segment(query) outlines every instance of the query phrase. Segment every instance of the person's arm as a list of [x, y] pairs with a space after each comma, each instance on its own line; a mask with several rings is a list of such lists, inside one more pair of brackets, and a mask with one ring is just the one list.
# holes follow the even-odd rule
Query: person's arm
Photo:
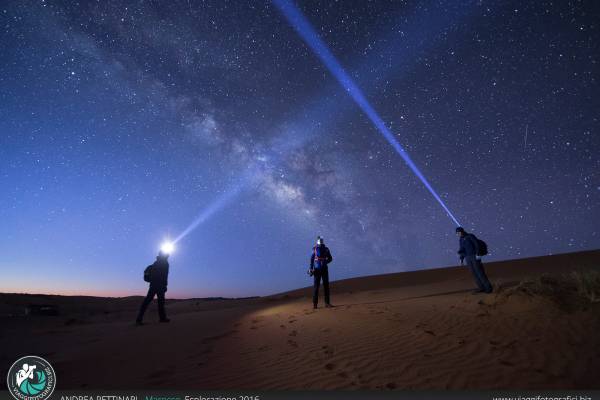
[[327, 252], [327, 258], [326, 260], [327, 264], [331, 263], [333, 259], [330, 251], [328, 247]]
[[311, 255], [310, 264], [310, 268], [313, 269], [314, 269], [314, 265], [315, 253], [314, 248], [313, 251]]

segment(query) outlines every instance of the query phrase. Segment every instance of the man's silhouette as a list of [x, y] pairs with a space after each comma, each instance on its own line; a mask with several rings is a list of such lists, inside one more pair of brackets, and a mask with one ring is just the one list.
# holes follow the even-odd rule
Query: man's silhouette
[[324, 245], [323, 238], [318, 237], [316, 246], [313, 247], [313, 249], [310, 261], [310, 271], [314, 278], [313, 303], [314, 308], [317, 308], [320, 283], [321, 278], [323, 282], [325, 303], [326, 307], [331, 307], [330, 300], [329, 284], [328, 265], [332, 261], [332, 257], [329, 248]]
[[467, 232], [461, 227], [456, 227], [456, 233], [459, 237], [459, 248], [458, 252], [462, 266], [465, 259], [471, 271], [477, 285], [478, 289], [473, 292], [473, 294], [482, 293], [491, 293], [493, 289], [492, 286], [487, 277], [481, 261], [479, 245], [477, 238], [474, 235]]
[[149, 281], [150, 283], [148, 292], [142, 304], [137, 317], [136, 322], [137, 325], [143, 325], [143, 316], [148, 306], [156, 295], [158, 302], [158, 310], [160, 322], [169, 322], [170, 320], [166, 317], [165, 306], [165, 294], [167, 290], [169, 267], [168, 259], [169, 254], [161, 250], [156, 258], [156, 260], [149, 268], [150, 274]]

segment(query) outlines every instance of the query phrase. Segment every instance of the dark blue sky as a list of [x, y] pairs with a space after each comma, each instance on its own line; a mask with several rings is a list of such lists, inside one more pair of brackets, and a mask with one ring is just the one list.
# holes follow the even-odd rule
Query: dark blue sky
[[[267, 2], [190, 1], [101, 2], [7, 1], [0, 6], [0, 201], [0, 291], [101, 294], [112, 295], [143, 294], [145, 285], [140, 276], [165, 238], [179, 236], [201, 213], [212, 212], [180, 241], [171, 260], [170, 296], [244, 296], [277, 292], [310, 284], [305, 273], [315, 236], [323, 235], [335, 258], [330, 270], [333, 279], [456, 264], [457, 241], [451, 220], [274, 6]], [[600, 248], [600, 103], [599, 99], [600, 7], [597, 2], [395, 1], [296, 2], [457, 218], [488, 243], [494, 260]]]

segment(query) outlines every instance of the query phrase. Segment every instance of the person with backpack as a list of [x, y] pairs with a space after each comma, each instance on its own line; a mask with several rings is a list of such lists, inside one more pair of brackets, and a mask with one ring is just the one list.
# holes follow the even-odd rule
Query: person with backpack
[[144, 274], [144, 280], [150, 283], [148, 291], [139, 311], [136, 321], [136, 325], [143, 325], [143, 316], [148, 306], [156, 295], [158, 303], [159, 322], [166, 323], [170, 321], [166, 316], [165, 307], [165, 294], [167, 290], [169, 267], [168, 258], [170, 254], [162, 250], [161, 250], [156, 258], [156, 261], [145, 269]]
[[459, 237], [459, 248], [458, 252], [462, 266], [465, 259], [472, 273], [478, 288], [472, 294], [485, 293], [491, 293], [493, 290], [492, 286], [487, 277], [480, 257], [487, 254], [487, 246], [484, 242], [480, 240], [474, 235], [465, 231], [462, 227], [456, 227], [456, 233]]
[[333, 258], [329, 249], [324, 243], [323, 238], [319, 236], [317, 239], [317, 244], [313, 247], [310, 262], [309, 275], [313, 276], [314, 280], [313, 297], [313, 303], [314, 309], [317, 309], [319, 289], [321, 280], [323, 281], [325, 305], [327, 307], [332, 307], [330, 300], [329, 283], [328, 264], [332, 262]]

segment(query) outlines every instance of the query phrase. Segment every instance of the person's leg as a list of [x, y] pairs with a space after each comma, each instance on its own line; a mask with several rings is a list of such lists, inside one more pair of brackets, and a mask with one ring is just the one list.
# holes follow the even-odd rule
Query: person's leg
[[167, 319], [165, 309], [165, 291], [160, 289], [157, 293], [158, 305], [158, 309], [159, 317], [160, 321], [167, 321]]
[[479, 272], [475, 256], [466, 256], [465, 259], [473, 276], [479, 291], [485, 291], [485, 288], [479, 274]]
[[318, 302], [319, 287], [320, 285], [321, 274], [319, 269], [315, 269], [313, 277], [314, 277], [313, 298], [313, 304], [316, 309]]
[[155, 293], [155, 292], [152, 287], [149, 287], [148, 292], [144, 300], [143, 301], [138, 314], [136, 321], [141, 323], [143, 319], [143, 317], [148, 306], [152, 301], [154, 297]]
[[330, 299], [329, 282], [328, 271], [328, 267], [324, 267], [324, 269], [322, 275], [324, 290], [324, 295], [325, 303], [326, 305], [330, 305]]
[[476, 260], [476, 267], [479, 277], [481, 284], [482, 282], [483, 290], [487, 293], [493, 292], [493, 288], [486, 274], [482, 263], [481, 260]]

